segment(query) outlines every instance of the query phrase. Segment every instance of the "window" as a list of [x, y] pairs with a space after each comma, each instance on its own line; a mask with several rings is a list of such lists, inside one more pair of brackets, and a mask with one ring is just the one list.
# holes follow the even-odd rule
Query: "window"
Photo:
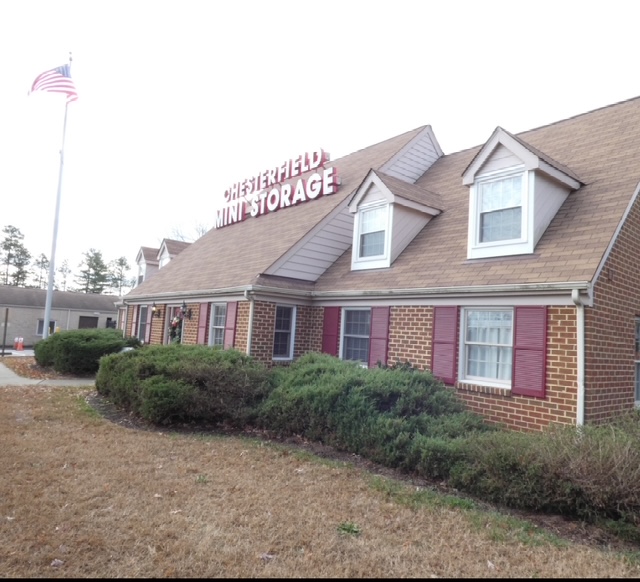
[[360, 219], [360, 230], [359, 253], [359, 258], [366, 257], [379, 256], [384, 254], [386, 222], [386, 208], [381, 207], [361, 211]]
[[79, 316], [79, 320], [78, 327], [79, 329], [96, 328], [98, 327], [99, 318], [91, 316]]
[[389, 267], [389, 240], [391, 207], [385, 200], [384, 204], [377, 203], [373, 206], [362, 207], [356, 215], [354, 230], [352, 269], [364, 269]]
[[431, 368], [435, 376], [452, 385], [459, 381], [478, 385], [509, 389], [515, 395], [542, 399], [546, 398], [547, 340], [547, 306], [516, 306], [512, 308], [459, 308], [455, 306], [438, 306], [434, 308], [433, 329], [433, 343]]
[[489, 243], [500, 241], [517, 240], [521, 238], [522, 230], [522, 185], [523, 173], [511, 176], [478, 183], [478, 191], [479, 221], [478, 237], [480, 243]]
[[344, 309], [344, 316], [342, 350], [342, 359], [362, 362], [368, 365], [369, 359], [369, 352], [371, 321], [371, 313], [370, 309]]
[[509, 309], [464, 309], [462, 379], [479, 383], [488, 382], [510, 386], [512, 375], [513, 331], [513, 311]]
[[273, 356], [274, 359], [293, 359], [293, 338], [295, 326], [295, 308], [291, 306], [276, 306], [276, 311], [274, 337]]
[[142, 342], [146, 342], [146, 331], [148, 323], [147, 322], [148, 306], [140, 306], [139, 313], [138, 329], [137, 338]]
[[[39, 319], [37, 323], [37, 330], [36, 334], [40, 336], [44, 335], [43, 334], [44, 325], [44, 321], [43, 319]], [[55, 331], [56, 326], [56, 322], [54, 321], [50, 321], [49, 324], [49, 334], [53, 334]]]
[[534, 188], [534, 172], [523, 171], [522, 166], [516, 166], [504, 171], [495, 172], [476, 178], [470, 190], [468, 246], [468, 258], [472, 259], [532, 253], [534, 245], [533, 234], [533, 214], [531, 205]]
[[215, 303], [212, 305], [211, 326], [211, 330], [209, 336], [209, 344], [212, 346], [218, 346], [223, 347], [224, 343], [225, 328], [227, 308], [226, 303]]

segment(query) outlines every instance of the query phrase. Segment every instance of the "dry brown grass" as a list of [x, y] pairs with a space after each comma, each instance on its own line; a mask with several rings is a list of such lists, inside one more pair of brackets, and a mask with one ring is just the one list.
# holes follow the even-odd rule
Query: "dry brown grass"
[[[344, 463], [329, 463], [293, 452], [281, 446], [234, 437], [202, 436], [128, 429], [101, 418], [85, 402], [89, 389], [25, 387], [0, 389], [0, 560], [2, 577], [519, 577], [638, 577], [640, 569], [616, 553], [579, 544], [563, 543], [500, 515], [433, 504], [410, 507], [373, 484], [371, 474]], [[338, 533], [340, 524], [356, 523], [361, 532], [358, 536]], [[395, 484], [408, 497], [415, 493], [415, 486]]]

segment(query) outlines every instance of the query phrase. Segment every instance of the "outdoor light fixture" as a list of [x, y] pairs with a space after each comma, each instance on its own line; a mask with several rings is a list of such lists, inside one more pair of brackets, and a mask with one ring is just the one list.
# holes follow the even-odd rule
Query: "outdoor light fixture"
[[185, 301], [183, 301], [183, 303], [181, 307], [183, 315], [185, 318], [190, 320], [192, 316], [192, 311], [190, 308], [188, 309]]
[[154, 301], [151, 308], [152, 312], [152, 316], [159, 317], [157, 318], [161, 317], [161, 313], [159, 309], [157, 307]]

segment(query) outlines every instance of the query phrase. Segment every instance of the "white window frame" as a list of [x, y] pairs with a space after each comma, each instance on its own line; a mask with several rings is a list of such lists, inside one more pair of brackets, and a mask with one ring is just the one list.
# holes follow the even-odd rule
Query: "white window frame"
[[[352, 270], [358, 270], [390, 267], [390, 254], [392, 229], [393, 205], [385, 200], [360, 206], [355, 216], [354, 225], [352, 260]], [[368, 212], [382, 209], [386, 210], [386, 216], [384, 219], [384, 233], [385, 237], [382, 253], [377, 255], [361, 257], [361, 238], [363, 234], [369, 234], [362, 232], [363, 216]]]
[[[289, 361], [293, 359], [295, 340], [296, 320], [297, 310], [295, 305], [277, 304], [276, 307], [276, 311], [274, 317], [274, 324], [273, 349], [275, 353], [275, 338], [278, 333], [289, 333], [289, 347], [288, 354], [285, 356], [280, 355], [276, 356], [274, 352], [272, 359], [275, 361]], [[289, 330], [283, 329], [278, 329], [277, 324], [278, 326], [277, 312], [278, 308], [291, 309], [290, 326]]]
[[[226, 325], [227, 303], [221, 302], [216, 303], [212, 303], [210, 316], [208, 345], [213, 347], [217, 346], [224, 347], [224, 340]], [[222, 325], [216, 325], [216, 317], [221, 315], [217, 312], [221, 309], [225, 310], [222, 316]], [[221, 342], [216, 343], [215, 338], [216, 334], [216, 330], [221, 330]]]
[[[533, 253], [533, 214], [531, 210], [534, 190], [534, 172], [526, 170], [521, 165], [507, 169], [484, 174], [476, 178], [470, 189], [468, 240], [468, 259]], [[480, 199], [482, 187], [489, 183], [512, 178], [521, 174], [522, 189], [520, 201], [521, 215], [521, 222], [520, 237], [514, 239], [485, 242], [480, 242], [481, 226], [481, 203]]]
[[[340, 343], [340, 358], [343, 360], [358, 362], [364, 367], [368, 367], [369, 361], [369, 356], [371, 345], [371, 308], [367, 307], [350, 307], [342, 309], [341, 320]], [[350, 312], [369, 312], [369, 331], [368, 335], [346, 333], [347, 315]], [[367, 339], [367, 354], [365, 360], [359, 360], [349, 359], [346, 357], [347, 345], [347, 338]]]
[[[475, 385], [497, 387], [511, 389], [512, 372], [508, 380], [486, 376], [479, 376], [468, 374], [468, 361], [470, 346], [477, 345], [481, 345], [494, 346], [502, 348], [508, 348], [511, 352], [511, 373], [513, 369], [514, 339], [515, 311], [513, 307], [494, 307], [466, 307], [461, 309], [459, 343], [459, 350], [458, 377], [460, 382]], [[492, 312], [507, 312], [511, 313], [511, 329], [509, 343], [500, 344], [496, 343], [467, 341], [467, 330], [469, 313], [473, 311]]]

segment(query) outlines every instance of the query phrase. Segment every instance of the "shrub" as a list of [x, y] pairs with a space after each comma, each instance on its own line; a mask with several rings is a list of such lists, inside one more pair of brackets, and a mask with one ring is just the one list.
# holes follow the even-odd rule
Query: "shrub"
[[140, 384], [140, 414], [144, 419], [157, 424], [168, 424], [174, 422], [188, 420], [188, 402], [193, 396], [195, 388], [182, 380], [170, 380], [162, 376], [153, 376], [144, 380]]
[[94, 374], [98, 371], [100, 358], [105, 355], [118, 352], [124, 347], [136, 347], [140, 345], [138, 338], [123, 338], [121, 331], [110, 328], [106, 329], [87, 329], [62, 331], [54, 334], [34, 345], [34, 355], [37, 363], [43, 366], [52, 367], [58, 372], [76, 374]]
[[114, 403], [157, 423], [170, 423], [178, 420], [219, 424], [224, 423], [237, 427], [242, 427], [252, 422], [258, 405], [269, 393], [269, 372], [264, 366], [252, 358], [236, 350], [223, 350], [200, 345], [171, 344], [166, 346], [146, 346], [139, 350], [116, 354], [103, 358], [96, 379], [96, 388], [98, 392], [110, 398]]
[[575, 427], [554, 427], [539, 438], [538, 449], [548, 467], [548, 471], [555, 479], [571, 483], [576, 499], [573, 509], [576, 514], [585, 519], [592, 519], [596, 516], [617, 519], [624, 519], [640, 526], [640, 427], [638, 412], [633, 412], [608, 425]]
[[388, 465], [407, 467], [406, 456], [415, 434], [455, 437], [476, 430], [490, 430], [480, 417], [466, 411], [454, 393], [434, 378], [430, 372], [422, 372], [405, 365], [384, 368], [364, 369], [358, 363], [343, 361], [325, 354], [306, 354], [287, 368], [276, 373], [277, 384], [261, 408], [259, 421], [262, 426], [279, 434], [297, 434], [347, 450]]

